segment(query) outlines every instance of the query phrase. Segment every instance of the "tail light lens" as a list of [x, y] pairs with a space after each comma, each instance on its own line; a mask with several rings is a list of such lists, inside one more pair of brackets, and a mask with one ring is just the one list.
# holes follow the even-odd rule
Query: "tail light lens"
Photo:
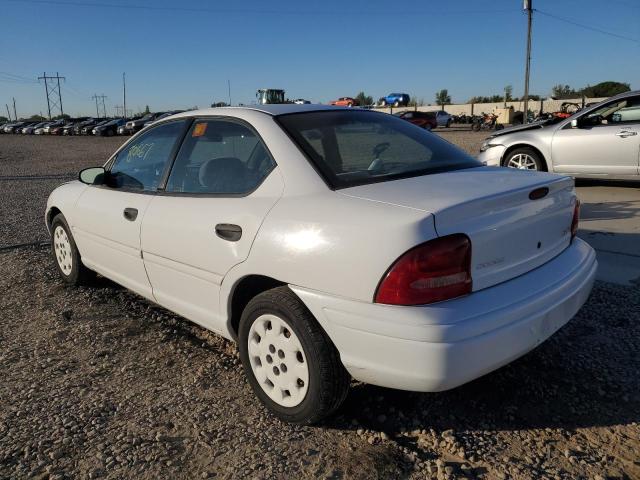
[[416, 305], [427, 304], [454, 298], [470, 293], [472, 289], [472, 282], [470, 270], [471, 260], [471, 242], [465, 234], [454, 234], [435, 239], [420, 245], [403, 254], [391, 267], [380, 282], [375, 295], [375, 302], [394, 305]]
[[579, 224], [580, 208], [580, 201], [576, 198], [576, 203], [574, 209], [572, 221], [571, 226], [571, 240], [572, 240], [576, 237], [578, 229]]

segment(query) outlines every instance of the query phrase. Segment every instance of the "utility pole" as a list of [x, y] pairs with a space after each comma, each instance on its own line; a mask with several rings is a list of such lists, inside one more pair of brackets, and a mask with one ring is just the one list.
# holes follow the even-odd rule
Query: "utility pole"
[[528, 18], [527, 25], [527, 36], [526, 59], [524, 94], [524, 108], [523, 123], [528, 123], [528, 111], [529, 89], [530, 66], [531, 54], [531, 39], [532, 21], [533, 9], [532, 4], [533, 0], [524, 0], [523, 6], [527, 13]]
[[11, 98], [13, 99], [13, 105], [14, 117], [17, 122], [17, 115], [16, 106], [15, 97]]
[[124, 113], [123, 115], [125, 122], [127, 118], [126, 105], [126, 89], [125, 72], [123, 72], [123, 77], [122, 75], [123, 81], [123, 111]]
[[231, 91], [230, 80], [228, 80], [228, 90], [229, 102], [229, 106], [231, 106]]
[[107, 117], [105, 104], [105, 100], [106, 96], [104, 95], [105, 94], [101, 95], [102, 100], [103, 114], [103, 118], [105, 118]]
[[11, 116], [8, 104], [5, 104], [7, 111], [9, 121], [11, 121]]
[[[62, 103], [60, 80], [66, 81], [66, 77], [60, 77], [57, 71], [55, 76], [47, 76], [46, 72], [44, 72], [44, 76], [38, 77], [38, 80], [45, 80], [45, 91], [47, 100], [48, 112], [49, 120], [51, 120], [51, 110], [57, 107], [59, 108], [61, 116], [64, 115]], [[50, 89], [49, 87], [48, 80], [56, 80], [58, 84], [53, 84]], [[57, 93], [57, 99], [55, 98]]]

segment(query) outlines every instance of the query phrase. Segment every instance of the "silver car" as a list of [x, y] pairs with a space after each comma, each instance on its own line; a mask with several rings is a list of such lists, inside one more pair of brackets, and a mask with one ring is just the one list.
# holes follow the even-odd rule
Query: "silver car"
[[447, 128], [451, 126], [452, 120], [452, 116], [444, 110], [440, 110], [436, 112], [436, 116], [437, 126], [441, 127], [442, 126], [447, 127]]
[[478, 158], [487, 165], [556, 172], [581, 177], [636, 180], [640, 179], [640, 90], [618, 95], [580, 111], [568, 118], [530, 124], [497, 131], [484, 141]]

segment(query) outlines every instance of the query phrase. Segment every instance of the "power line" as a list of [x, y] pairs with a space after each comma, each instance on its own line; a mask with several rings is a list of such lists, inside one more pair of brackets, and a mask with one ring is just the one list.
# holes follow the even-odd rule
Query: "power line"
[[584, 24], [562, 17], [537, 9], [535, 9], [536, 12], [545, 16], [579, 27], [613, 37], [629, 41], [635, 42], [640, 44], [640, 39], [635, 38], [622, 35], [607, 31], [600, 28]]
[[[7, 0], [18, 3], [28, 3], [78, 7], [127, 9], [132, 10], [165, 11], [196, 13], [272, 15], [329, 15], [333, 16], [338, 14], [347, 15], [388, 15], [388, 11], [336, 10], [290, 10], [290, 11], [274, 9], [269, 10], [259, 9], [190, 7], [165, 6], [133, 4], [120, 4], [104, 2], [87, 3], [71, 0]], [[515, 9], [480, 9], [478, 10], [459, 10], [455, 11], [437, 10], [405, 11], [404, 14], [413, 15], [456, 15], [510, 13], [517, 13]]]

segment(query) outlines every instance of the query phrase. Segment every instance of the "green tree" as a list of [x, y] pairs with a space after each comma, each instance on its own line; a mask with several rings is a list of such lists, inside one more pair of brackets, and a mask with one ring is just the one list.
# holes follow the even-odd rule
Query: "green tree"
[[590, 97], [607, 97], [630, 91], [630, 84], [612, 81], [605, 81], [592, 86], [588, 86], [583, 89], [582, 92], [585, 96]]
[[8, 122], [9, 120], [8, 118], [4, 116], [0, 116], [0, 122], [5, 123], [3, 122]]
[[575, 90], [568, 85], [558, 84], [552, 87], [552, 96], [556, 99], [561, 99], [574, 98], [580, 96], [580, 93]]
[[443, 89], [439, 91], [435, 94], [436, 103], [442, 107], [442, 110], [444, 110], [444, 106], [451, 103], [451, 98], [449, 94], [447, 89]]
[[68, 114], [64, 114], [62, 115], [58, 115], [54, 117], [53, 116], [53, 120], [55, 120], [62, 119], [67, 120], [71, 118]]
[[359, 104], [361, 106], [365, 106], [372, 105], [373, 103], [373, 97], [367, 95], [362, 91], [361, 91], [356, 95], [355, 99]]
[[507, 102], [512, 101], [513, 99], [512, 95], [513, 91], [513, 89], [512, 85], [508, 85], [504, 87], [504, 101]]
[[35, 121], [44, 121], [45, 119], [46, 118], [42, 116], [37, 114], [36, 114], [29, 116], [28, 120]]
[[151, 113], [148, 105], [146, 105], [145, 108], [144, 112], [143, 112], [145, 115]]

